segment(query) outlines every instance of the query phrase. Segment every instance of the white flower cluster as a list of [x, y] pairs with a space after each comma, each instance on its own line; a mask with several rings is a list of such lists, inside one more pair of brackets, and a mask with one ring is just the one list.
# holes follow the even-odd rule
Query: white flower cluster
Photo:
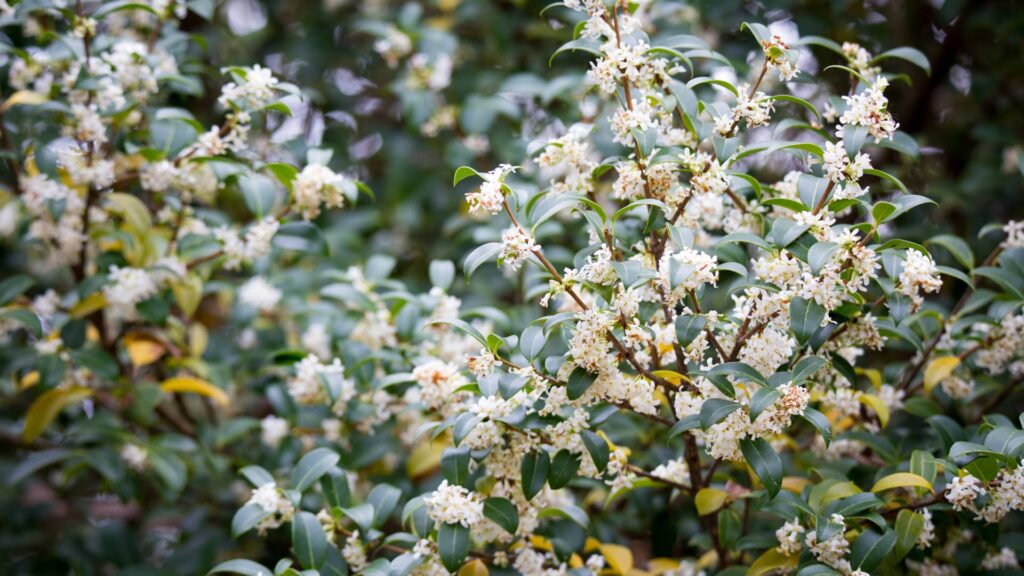
[[275, 88], [279, 82], [270, 69], [257, 65], [248, 68], [238, 69], [234, 72], [241, 78], [240, 82], [230, 82], [223, 86], [218, 101], [222, 106], [227, 107], [237, 106], [244, 110], [257, 110], [270, 104], [275, 95]]
[[477, 494], [457, 485], [450, 485], [445, 479], [431, 495], [423, 499], [431, 518], [438, 522], [448, 524], [460, 524], [465, 527], [470, 528], [483, 521], [483, 504]]
[[531, 254], [536, 253], [540, 251], [540, 247], [534, 240], [532, 236], [518, 225], [513, 225], [505, 230], [502, 235], [502, 250], [500, 256], [500, 260], [508, 269], [513, 271], [518, 270]]
[[[341, 363], [340, 359], [335, 358], [331, 364], [323, 364], [315, 354], [309, 354], [295, 365], [295, 375], [288, 379], [287, 388], [289, 395], [300, 405], [311, 405], [324, 403], [328, 397], [325, 384], [321, 379], [334, 375], [341, 377], [344, 373], [344, 368]], [[350, 381], [342, 380], [341, 393], [338, 400], [342, 407], [355, 393], [354, 384]]]
[[[1013, 470], [1004, 469], [987, 485], [977, 478], [969, 474], [953, 478], [947, 485], [945, 494], [946, 498], [957, 511], [966, 510], [976, 513], [977, 519], [990, 523], [998, 523], [1012, 511], [1024, 510], [1024, 467], [1020, 466]], [[982, 496], [988, 497], [982, 507], [977, 506], [977, 499]]]
[[273, 482], [269, 482], [254, 489], [248, 503], [257, 505], [269, 515], [257, 524], [257, 529], [262, 535], [266, 530], [277, 528], [290, 521], [295, 511], [293, 504]]
[[915, 307], [920, 306], [923, 301], [922, 292], [937, 292], [941, 287], [942, 283], [935, 264], [930, 255], [909, 248], [906, 253], [906, 259], [898, 279], [898, 291], [911, 299]]
[[345, 199], [344, 188], [349, 184], [344, 176], [336, 173], [326, 166], [319, 164], [309, 164], [297, 175], [293, 183], [293, 208], [308, 220], [317, 217], [320, 213], [323, 206], [330, 208], [342, 208]]
[[282, 291], [261, 276], [254, 276], [239, 288], [238, 293], [238, 300], [245, 305], [256, 309], [262, 312], [270, 312], [274, 310], [283, 295]]
[[482, 175], [483, 181], [479, 189], [466, 194], [466, 199], [469, 205], [469, 213], [474, 214], [483, 214], [494, 215], [501, 211], [504, 203], [504, 179], [510, 174], [514, 172], [515, 168], [507, 164], [503, 164], [491, 171]]
[[836, 130], [836, 137], [842, 139], [848, 126], [861, 126], [866, 128], [868, 135], [874, 137], [876, 142], [892, 138], [899, 125], [888, 111], [888, 101], [883, 92], [888, 86], [888, 80], [880, 76], [869, 88], [857, 94], [843, 97], [847, 107], [840, 117], [840, 125]]
[[[870, 157], [864, 153], [857, 153], [853, 160], [851, 161], [842, 141], [836, 143], [826, 142], [823, 160], [826, 175], [834, 182], [839, 183], [845, 181], [856, 182], [862, 177], [865, 170], [872, 167]], [[859, 193], [865, 193], [866, 189]]]

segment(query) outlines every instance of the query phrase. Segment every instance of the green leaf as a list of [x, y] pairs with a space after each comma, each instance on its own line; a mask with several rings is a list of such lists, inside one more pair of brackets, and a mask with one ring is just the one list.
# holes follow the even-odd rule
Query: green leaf
[[807, 259], [813, 274], [815, 275], [819, 274], [826, 264], [830, 262], [833, 256], [839, 249], [838, 244], [830, 242], [820, 242], [815, 244], [809, 249]]
[[939, 437], [944, 447], [947, 451], [951, 449], [953, 445], [966, 437], [963, 428], [957, 422], [945, 415], [936, 415], [927, 418], [927, 422]]
[[582, 51], [595, 56], [601, 56], [600, 45], [598, 42], [584, 38], [573, 40], [564, 44], [553, 53], [549, 59], [548, 65], [550, 66], [557, 55], [567, 51]]
[[482, 419], [482, 417], [471, 412], [465, 412], [456, 417], [452, 428], [453, 440], [457, 447], [462, 442]]
[[542, 327], [534, 324], [527, 327], [520, 336], [519, 341], [519, 346], [520, 350], [527, 359], [534, 360], [540, 354], [547, 342], [547, 340]]
[[437, 538], [438, 551], [443, 564], [448, 571], [452, 573], [456, 572], [463, 563], [468, 555], [470, 544], [470, 538], [469, 529], [459, 524], [441, 524], [438, 529]]
[[302, 457], [292, 473], [291, 482], [292, 488], [302, 493], [313, 485], [317, 480], [338, 463], [340, 456], [332, 450], [325, 448], [316, 448]]
[[254, 503], [248, 503], [240, 508], [235, 514], [232, 520], [232, 535], [236, 538], [255, 527], [261, 521], [272, 514], [266, 511], [260, 506]]
[[873, 206], [871, 210], [872, 219], [877, 224], [885, 223], [897, 211], [897, 207], [892, 203], [884, 201], [880, 201]]
[[0, 306], [7, 304], [25, 292], [34, 285], [34, 280], [28, 276], [19, 274], [11, 276], [0, 282]]
[[899, 512], [896, 519], [895, 528], [896, 540], [894, 550], [893, 561], [900, 561], [916, 544], [919, 536], [923, 530], [924, 526], [924, 517], [920, 514], [911, 510], [904, 509]]
[[401, 491], [397, 488], [388, 484], [377, 484], [371, 491], [367, 498], [367, 502], [372, 506], [374, 511], [373, 515], [372, 526], [377, 527], [382, 526], [387, 519], [395, 509], [401, 497]]
[[504, 245], [500, 242], [491, 242], [482, 245], [476, 248], [468, 255], [464, 261], [463, 268], [465, 278], [468, 281], [475, 271], [484, 263], [497, 258], [502, 251]]
[[10, 474], [5, 480], [8, 485], [12, 486], [18, 483], [45, 467], [67, 459], [77, 453], [60, 447], [52, 449], [31, 453], [20, 461], [13, 469]]
[[909, 194], [909, 191], [902, 181], [888, 172], [872, 168], [864, 169], [864, 173], [888, 180], [893, 184], [901, 191], [905, 194]]
[[727, 416], [741, 407], [739, 403], [729, 400], [718, 398], [711, 398], [704, 401], [700, 410], [700, 418], [701, 428], [705, 430], [725, 419]]
[[454, 174], [453, 182], [453, 186], [457, 185], [463, 180], [471, 176], [477, 176], [483, 179], [483, 176], [476, 170], [468, 166], [462, 166], [457, 168]]
[[844, 148], [848, 155], [853, 156], [860, 152], [866, 140], [868, 134], [866, 126], [854, 125], [844, 127], [843, 140]]
[[676, 422], [670, 430], [668, 435], [666, 441], [670, 440], [686, 431], [700, 428], [700, 417], [696, 413], [685, 417]]
[[467, 448], [452, 448], [450, 447], [445, 449], [441, 457], [440, 466], [443, 476], [447, 479], [450, 484], [469, 487], [468, 481], [470, 476], [469, 466], [470, 460], [470, 450]]
[[474, 327], [468, 323], [460, 319], [441, 319], [431, 322], [435, 324], [449, 324], [462, 332], [470, 336], [486, 348], [487, 344], [486, 338]]
[[273, 238], [272, 242], [274, 246], [280, 249], [306, 253], [326, 257], [329, 253], [329, 245], [319, 228], [311, 222], [300, 220], [282, 224]]
[[939, 265], [941, 266], [936, 266], [936, 271], [943, 275], [957, 279], [967, 285], [970, 289], [974, 290], [974, 284], [970, 276], [959, 270], [946, 266]]
[[259, 466], [252, 465], [244, 467], [240, 470], [240, 474], [248, 480], [250, 484], [257, 488], [266, 484], [271, 484], [275, 483], [274, 477], [266, 470]]
[[851, 548], [851, 564], [857, 569], [871, 573], [882, 561], [896, 543], [896, 533], [890, 530], [881, 535], [871, 530], [865, 530], [858, 538]]
[[751, 400], [749, 407], [749, 418], [751, 422], [755, 422], [759, 415], [781, 396], [781, 392], [776, 388], [766, 386], [758, 389]]
[[368, 534], [374, 522], [375, 514], [374, 508], [372, 504], [365, 502], [354, 507], [341, 509], [342, 513], [358, 525], [363, 534]]
[[518, 511], [515, 505], [507, 499], [499, 497], [491, 497], [484, 500], [483, 507], [484, 516], [489, 519], [509, 533], [514, 535], [518, 528], [519, 522]]
[[322, 491], [326, 500], [331, 507], [345, 508], [351, 505], [351, 496], [348, 476], [345, 471], [335, 467], [330, 470], [320, 479]]
[[8, 308], [10, 309], [0, 310], [0, 319], [8, 319], [13, 320], [21, 324], [32, 334], [37, 338], [42, 338], [42, 324], [37, 315], [29, 309], [21, 308]]
[[808, 174], [801, 173], [799, 176], [797, 184], [800, 199], [803, 204], [809, 207], [813, 208], [823, 204], [823, 200], [826, 196], [826, 191], [832, 192], [829, 189], [829, 180]]
[[594, 432], [589, 430], [583, 430], [580, 433], [585, 446], [591, 456], [596, 468], [599, 472], [603, 472], [607, 466], [610, 458], [610, 450], [607, 442], [600, 436]]
[[211, 570], [210, 573], [224, 573], [239, 574], [245, 576], [270, 576], [274, 572], [259, 563], [244, 559], [234, 559], [220, 563]]
[[992, 281], [1005, 291], [1018, 299], [1024, 299], [1024, 284], [1019, 277], [1001, 268], [984, 266], [974, 269], [973, 274], [976, 276], [981, 276]]
[[926, 245], [935, 244], [945, 249], [962, 265], [970, 271], [975, 267], [975, 257], [969, 245], [962, 239], [956, 236], [948, 234], [942, 234], [933, 237], [923, 243]]
[[817, 429], [824, 441], [827, 448], [832, 440], [832, 432], [830, 423], [827, 417], [823, 414], [815, 409], [807, 407], [804, 411], [801, 417]]
[[790, 381], [794, 383], [801, 383], [810, 377], [829, 361], [817, 356], [807, 356], [796, 363], [796, 365], [792, 368]]
[[681, 315], [676, 318], [675, 323], [676, 333], [678, 342], [683, 346], [688, 346], [704, 329], [707, 323], [706, 317], [695, 315]]
[[530, 500], [540, 492], [547, 480], [550, 468], [550, 457], [546, 451], [540, 449], [524, 456], [521, 465], [521, 471], [522, 489], [526, 499]]
[[707, 371], [707, 375], [712, 377], [717, 376], [732, 376], [742, 381], [747, 380], [755, 382], [759, 384], [765, 385], [767, 380], [755, 369], [747, 364], [740, 362], [728, 362], [717, 365]]
[[273, 212], [276, 198], [276, 192], [272, 180], [263, 174], [244, 174], [238, 177], [238, 185], [248, 210], [255, 216], [261, 218]]
[[767, 491], [770, 498], [774, 498], [780, 489], [782, 482], [782, 464], [778, 455], [764, 438], [751, 439], [746, 438], [740, 441], [741, 452], [754, 470]]
[[566, 504], [556, 507], [546, 508], [537, 515], [542, 518], [549, 517], [560, 517], [568, 519], [585, 529], [589, 529], [589, 517], [585, 511], [578, 507], [570, 504]]
[[451, 287], [454, 278], [455, 270], [455, 266], [453, 262], [446, 260], [435, 260], [430, 263], [429, 270], [429, 275], [432, 285], [446, 291]]
[[871, 61], [872, 65], [886, 58], [896, 58], [904, 60], [917, 66], [926, 72], [930, 77], [931, 71], [931, 67], [927, 57], [919, 50], [909, 47], [898, 47], [882, 53], [874, 57]]
[[769, 97], [771, 100], [778, 101], [782, 101], [794, 103], [804, 107], [812, 113], [820, 124], [820, 115], [816, 108], [809, 102], [801, 98], [792, 95], [784, 94], [780, 94]]
[[551, 463], [551, 467], [548, 476], [548, 482], [553, 489], [560, 489], [565, 487], [575, 477], [580, 465], [580, 457], [566, 449], [561, 449], [555, 456]]
[[295, 513], [292, 522], [292, 544], [294, 553], [300, 564], [307, 569], [318, 569], [323, 563], [325, 559], [327, 546], [326, 536], [316, 516], [309, 512], [300, 511]]
[[820, 564], [813, 564], [801, 568], [796, 574], [796, 576], [841, 576], [841, 573], [826, 565]]
[[567, 397], [571, 400], [577, 400], [586, 392], [595, 381], [595, 377], [581, 368], [575, 368], [569, 377], [567, 384]]
[[791, 325], [792, 330], [798, 341], [802, 345], [808, 342], [811, 337], [821, 326], [826, 314], [825, 309], [814, 301], [798, 297], [794, 297], [791, 301], [790, 305]]

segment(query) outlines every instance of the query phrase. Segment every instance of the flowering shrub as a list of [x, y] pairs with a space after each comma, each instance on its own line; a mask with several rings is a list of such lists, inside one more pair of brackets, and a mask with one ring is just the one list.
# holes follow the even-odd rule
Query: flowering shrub
[[[202, 84], [180, 73], [187, 54], [174, 29], [181, 7], [165, 5], [154, 17], [134, 3], [86, 16], [80, 5], [55, 32], [78, 40], [20, 54], [8, 74], [17, 89], [2, 109], [29, 109], [24, 144], [8, 147], [17, 186], [4, 209], [17, 254], [42, 254], [0, 288], [10, 344], [6, 367], [27, 407], [19, 440], [31, 454], [11, 473], [14, 483], [57, 463], [64, 485], [114, 490], [126, 500], [155, 484], [169, 502], [221, 487], [217, 502], [238, 504], [229, 526], [242, 549], [212, 572], [247, 574], [656, 574], [948, 574], [1017, 570], [1024, 494], [1024, 421], [1000, 414], [1024, 376], [1024, 227], [1012, 221], [980, 231], [1001, 236], [999, 247], [980, 263], [965, 240], [942, 233], [920, 244], [900, 237], [900, 222], [931, 204], [891, 173], [896, 158], [916, 159], [919, 148], [888, 109], [887, 92], [900, 88], [886, 68], [896, 58], [930, 71], [926, 57], [909, 47], [872, 55], [863, 47], [817, 37], [787, 38], [760, 24], [745, 24], [755, 43], [749, 66], [736, 66], [699, 37], [674, 33], [657, 4], [567, 0], [545, 12], [574, 37], [553, 56], [590, 55], [576, 122], [541, 129], [522, 167], [459, 168], [454, 175], [481, 244], [463, 259], [466, 280], [499, 274], [515, 283], [520, 303], [454, 297], [455, 265], [444, 260], [429, 263], [431, 289], [422, 294], [389, 276], [395, 261], [380, 255], [345, 270], [322, 256], [327, 244], [310, 220], [354, 200], [360, 184], [327, 168], [330, 155], [313, 148], [302, 170], [286, 161], [297, 154], [253, 137], [301, 94], [261, 67], [232, 68], [217, 100], [226, 117], [209, 131], [185, 110], [156, 105], [159, 82], [190, 92]], [[451, 61], [444, 50], [413, 52], [413, 41], [392, 25], [367, 23], [376, 50], [400, 73], [411, 110], [447, 85]], [[959, 283], [962, 296], [950, 306], [936, 297], [945, 282]], [[430, 136], [455, 124], [434, 115], [421, 127]], [[223, 490], [235, 468], [248, 486]], [[128, 28], [118, 19], [139, 12], [144, 22]], [[17, 6], [19, 16], [33, 18], [36, 8]]]
[[[289, 333], [303, 328], [306, 342], [329, 340], [324, 323], [312, 323], [301, 299], [293, 310], [282, 289], [289, 282], [313, 281], [287, 277], [277, 263], [296, 262], [304, 255], [325, 256], [328, 242], [312, 220], [323, 211], [354, 203], [362, 184], [329, 168], [330, 150], [284, 147], [269, 136], [303, 94], [261, 66], [225, 68], [212, 126], [176, 104], [204, 97], [200, 45], [178, 27], [183, 18], [208, 15], [205, 3], [161, 2], [152, 5], [120, 2], [65, 7], [63, 2], [25, 2], [3, 8], [4, 25], [19, 25], [24, 42], [5, 46], [8, 93], [0, 106], [3, 152], [9, 174], [0, 206], [0, 234], [4, 243], [5, 272], [0, 287], [0, 337], [3, 341], [5, 439], [29, 451], [6, 479], [14, 485], [48, 465], [60, 464], [59, 480], [39, 497], [52, 499], [59, 492], [113, 493], [128, 503], [156, 488], [168, 503], [199, 490], [189, 484], [212, 474], [226, 487], [230, 465], [224, 448], [261, 426], [245, 413], [266, 411], [260, 406], [231, 406], [235, 390], [249, 381], [233, 378], [229, 363], [259, 361], [252, 371], [275, 369], [255, 348], [260, 338], [282, 347]], [[80, 526], [86, 518], [137, 517], [139, 510], [102, 511], [103, 498], [87, 508], [54, 512]], [[169, 529], [158, 536], [150, 553], [166, 556], [181, 529]], [[289, 321], [276, 331], [258, 330], [276, 318]], [[274, 421], [263, 422], [264, 437], [274, 437]], [[14, 559], [26, 552], [5, 547], [4, 555]], [[66, 424], [53, 431], [63, 412], [69, 415]], [[192, 572], [209, 565], [195, 558]], [[32, 568], [37, 574], [52, 569], [43, 564]]]

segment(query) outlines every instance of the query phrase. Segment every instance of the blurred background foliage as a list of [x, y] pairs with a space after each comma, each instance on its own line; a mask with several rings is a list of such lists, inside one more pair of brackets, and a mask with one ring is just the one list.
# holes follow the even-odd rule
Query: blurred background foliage
[[[282, 1], [230, 0], [220, 6], [217, 26], [202, 31], [219, 61], [263, 61], [310, 91], [314, 99], [300, 130], [351, 160], [377, 193], [377, 200], [356, 213], [346, 212], [336, 230], [345, 230], [343, 256], [381, 252], [398, 255], [400, 272], [421, 280], [430, 258], [458, 258], [465, 250], [468, 231], [455, 220], [462, 196], [450, 186], [453, 169], [463, 164], [487, 167], [502, 162], [523, 163], [527, 142], [552, 120], [578, 118], [581, 95], [572, 93], [564, 75], [579, 75], [587, 55], [562, 54], [549, 64], [547, 59], [569, 35], [555, 19], [538, 18], [546, 1], [435, 0], [411, 3], [380, 0], [367, 2], [291, 0]], [[930, 58], [934, 74], [925, 78], [903, 62], [911, 87], [893, 91], [891, 106], [900, 126], [922, 144], [922, 158], [899, 169], [911, 191], [932, 197], [940, 203], [910, 236], [921, 239], [941, 229], [970, 239], [982, 254], [992, 248], [975, 237], [984, 224], [1020, 213], [1024, 130], [1024, 80], [1021, 75], [1024, 11], [1020, 2], [955, 0], [860, 1], [780, 0], [769, 2], [716, 0], [691, 2], [658, 2], [658, 10], [673, 14], [680, 33], [695, 33], [735, 62], [753, 55], [742, 21], [760, 21], [791, 34], [824, 36], [839, 41], [858, 41], [875, 54], [898, 44], [917, 47]], [[418, 89], [410, 79], [408, 55], [390, 67], [375, 50], [381, 32], [392, 25], [408, 35], [415, 45], [411, 53], [424, 52], [434, 64], [439, 53], [452, 58], [451, 83], [438, 89]], [[428, 124], [450, 106], [456, 122], [433, 132]], [[900, 161], [893, 152], [880, 163]]]

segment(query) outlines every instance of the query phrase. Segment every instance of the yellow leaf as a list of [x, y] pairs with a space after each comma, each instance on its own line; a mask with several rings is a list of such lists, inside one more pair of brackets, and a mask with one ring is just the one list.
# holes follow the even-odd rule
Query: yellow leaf
[[210, 398], [219, 404], [225, 406], [229, 404], [230, 398], [225, 391], [204, 380], [198, 378], [185, 376], [186, 377], [175, 377], [165, 380], [160, 387], [163, 392], [171, 392], [196, 393]]
[[803, 490], [810, 482], [808, 478], [797, 476], [788, 476], [783, 478], [782, 483], [782, 488], [797, 494], [801, 494]]
[[65, 407], [89, 397], [94, 393], [91, 389], [83, 387], [73, 387], [71, 388], [61, 388], [49, 390], [37, 398], [31, 405], [28, 410], [23, 431], [23, 438], [30, 442], [36, 439]]
[[22, 390], [32, 387], [39, 383], [40, 379], [40, 373], [36, 370], [27, 373], [19, 380], [18, 388]]
[[552, 551], [553, 547], [552, 543], [546, 538], [542, 536], [537, 535], [533, 535], [530, 537], [531, 545], [535, 548], [544, 551]]
[[788, 571], [795, 568], [798, 564], [799, 559], [799, 555], [795, 554], [791, 556], [787, 556], [778, 551], [775, 547], [768, 550], [756, 560], [747, 572], [747, 576], [762, 576], [771, 573], [779, 573]]
[[653, 392], [652, 395], [658, 405], [673, 406], [672, 402], [664, 393], [661, 388], [656, 387]]
[[633, 567], [633, 555], [631, 550], [625, 546], [614, 544], [602, 544], [599, 549], [606, 559], [611, 569], [617, 574], [621, 576], [625, 576], [629, 574]]
[[882, 384], [882, 377], [880, 372], [876, 369], [856, 367], [855, 370], [856, 374], [863, 375], [867, 377], [876, 390], [880, 389]]
[[956, 356], [946, 356], [933, 359], [928, 365], [925, 370], [924, 377], [924, 390], [926, 394], [930, 395], [935, 386], [943, 380], [951, 375], [954, 370], [961, 364], [960, 358]]
[[834, 434], [845, 431], [851, 428], [856, 422], [851, 416], [845, 416], [837, 421], [834, 420], [839, 414], [833, 410], [828, 415], [830, 421], [834, 421], [832, 426]]
[[489, 576], [489, 571], [485, 564], [479, 559], [475, 559], [469, 562], [468, 562], [462, 566], [458, 573], [458, 576]]
[[585, 541], [583, 552], [587, 553], [591, 553], [599, 550], [601, 543], [595, 537], [588, 536]]
[[126, 193], [115, 192], [106, 194], [107, 210], [120, 216], [128, 227], [142, 235], [147, 234], [151, 227], [151, 218], [149, 210], [139, 197]]
[[[615, 444], [608, 437], [603, 430], [599, 430], [597, 433], [601, 438], [605, 440], [609, 447], [609, 450], [613, 452], [620, 448]], [[627, 457], [631, 454], [631, 450], [629, 448], [623, 447], [621, 449]]]
[[876, 412], [882, 427], [886, 427], [889, 419], [889, 409], [885, 402], [878, 396], [869, 394], [861, 394], [857, 397], [861, 403], [866, 405]]
[[445, 448], [449, 445], [449, 441], [445, 434], [436, 438], [421, 442], [412, 451], [407, 462], [407, 473], [411, 478], [416, 479], [423, 477], [435, 470], [439, 467], [442, 454]]
[[161, 358], [165, 352], [163, 345], [154, 339], [144, 334], [137, 333], [133, 333], [125, 336], [122, 340], [126, 349], [133, 366], [138, 367], [144, 366], [155, 362]]
[[678, 569], [680, 565], [680, 561], [669, 558], [653, 558], [648, 563], [648, 569], [656, 574], [662, 574], [674, 571]]
[[677, 372], [669, 370], [657, 370], [652, 372], [653, 375], [665, 380], [676, 387], [680, 386], [682, 382], [691, 382], [690, 378]]
[[41, 93], [25, 90], [19, 90], [10, 96], [0, 107], [0, 111], [6, 112], [10, 108], [16, 105], [25, 105], [36, 106], [44, 103], [49, 100], [47, 96]]
[[190, 325], [188, 329], [189, 349], [191, 358], [201, 358], [206, 350], [208, 343], [208, 332], [206, 328], [203, 324], [197, 322]]
[[713, 513], [722, 508], [728, 498], [728, 494], [724, 491], [716, 488], [702, 488], [697, 494], [695, 498], [695, 504], [698, 512], [701, 516]]
[[712, 549], [706, 552], [697, 559], [696, 566], [697, 570], [702, 570], [717, 564], [718, 560], [717, 551]]
[[877, 481], [870, 491], [875, 493], [894, 488], [905, 487], [916, 487], [932, 489], [931, 485], [925, 478], [916, 474], [903, 472], [891, 474]]
[[106, 305], [105, 297], [102, 291], [97, 291], [76, 303], [71, 309], [70, 314], [73, 318], [82, 318], [87, 316], [98, 310], [102, 309]]
[[171, 289], [176, 302], [186, 317], [191, 317], [197, 309], [201, 301], [202, 297], [203, 282], [201, 278], [195, 274], [189, 274], [185, 279], [171, 283]]
[[569, 566], [574, 569], [581, 568], [585, 565], [581, 557], [577, 554], [573, 553], [569, 561]]
[[848, 481], [846, 482], [839, 482], [829, 487], [824, 493], [821, 498], [820, 503], [823, 506], [833, 501], [848, 497], [863, 491], [853, 482]]

